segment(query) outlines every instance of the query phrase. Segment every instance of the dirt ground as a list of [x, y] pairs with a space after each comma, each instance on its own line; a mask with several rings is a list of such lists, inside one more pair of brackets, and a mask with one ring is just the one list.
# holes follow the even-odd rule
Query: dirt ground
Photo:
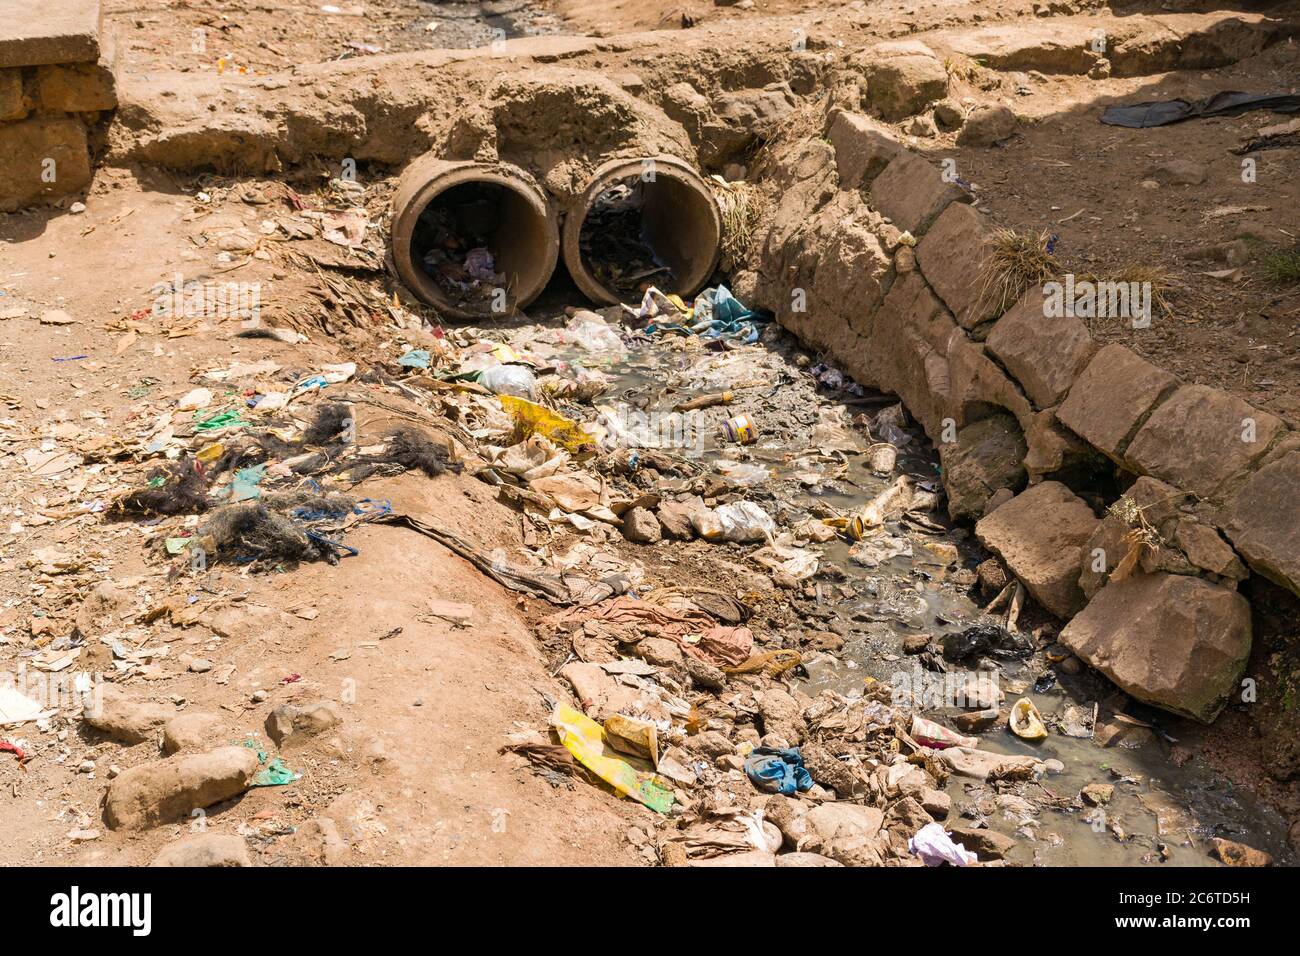
[[[1293, 247], [1300, 233], [1300, 193], [1294, 146], [1255, 153], [1254, 181], [1243, 180], [1243, 156], [1232, 152], [1286, 118], [1266, 111], [1198, 120], [1140, 131], [1099, 123], [1100, 112], [1110, 104], [1180, 98], [1194, 102], [1224, 90], [1294, 91], [1300, 51], [1288, 42], [1235, 65], [1211, 71], [1103, 80], [1027, 73], [1012, 74], [993, 95], [1030, 120], [1015, 136], [994, 148], [958, 148], [935, 142], [931, 155], [956, 159], [958, 175], [974, 184], [977, 205], [1000, 225], [1058, 236], [1056, 251], [1063, 273], [1116, 275], [1133, 266], [1158, 268], [1167, 275], [1169, 311], [1156, 316], [1151, 329], [1133, 330], [1116, 321], [1094, 320], [1090, 329], [1100, 341], [1119, 341], [1187, 381], [1219, 387], [1300, 425], [1300, 289], [1271, 279], [1262, 262], [1269, 252]], [[1160, 168], [1174, 160], [1195, 164], [1205, 175], [1200, 184], [1169, 182]]]
[[[354, 536], [361, 556], [338, 567], [315, 563], [283, 575], [249, 575], [220, 570], [194, 594], [212, 612], [198, 628], [154, 627], [148, 641], [171, 651], [157, 680], [145, 682], [145, 693], [185, 710], [218, 713], [229, 743], [266, 735], [261, 723], [273, 705], [352, 692], [344, 733], [290, 757], [302, 784], [255, 791], [212, 825], [256, 834], [267, 862], [318, 860], [320, 849], [294, 849], [284, 837], [294, 825], [326, 813], [336, 818], [356, 864], [627, 864], [639, 861], [623, 833], [644, 809], [608, 799], [592, 788], [558, 789], [495, 754], [508, 735], [547, 716], [544, 694], [559, 695], [513, 597], [431, 541], [399, 529], [371, 527]], [[125, 182], [94, 197], [83, 217], [35, 217], [26, 223], [36, 237], [0, 247], [1, 303], [32, 303], [31, 316], [6, 320], [0, 328], [6, 400], [3, 444], [63, 425], [85, 435], [131, 433], [153, 400], [186, 392], [191, 368], [269, 359], [305, 369], [342, 358], [339, 349], [232, 338], [232, 329], [205, 328], [176, 339], [114, 330], [114, 324], [148, 301], [143, 294], [175, 271], [189, 272], [192, 201]], [[44, 520], [40, 513], [64, 514], [94, 495], [100, 479], [80, 493], [45, 487], [15, 469], [6, 469], [6, 533], [0, 541], [5, 656], [11, 666], [22, 660], [16, 636], [38, 612], [63, 620], [76, 615], [80, 593], [110, 580], [137, 600], [158, 599], [173, 588], [130, 524], [102, 523], [94, 516]], [[0, 829], [6, 865], [45, 863], [142, 864], [184, 829], [165, 826], [142, 837], [107, 834], [90, 843], [69, 840], [69, 831], [101, 828], [98, 802], [110, 765], [123, 769], [153, 758], [151, 743], [124, 748], [84, 730], [38, 751], [21, 767], [12, 758], [0, 764]], [[517, 520], [480, 481], [448, 474], [435, 482], [406, 476], [366, 490], [488, 545], [518, 540]], [[89, 548], [77, 573], [33, 578], [28, 556], [44, 548]], [[456, 627], [425, 612], [431, 596], [475, 605], [470, 627]], [[204, 654], [232, 671], [222, 680], [186, 671], [188, 659]], [[59, 328], [39, 324], [37, 316], [50, 306], [71, 311], [76, 324]], [[238, 205], [227, 217], [256, 223], [255, 207]], [[103, 470], [104, 488], [124, 471], [111, 463]], [[249, 702], [259, 688], [270, 693], [265, 702]], [[75, 772], [86, 759], [95, 762], [94, 772]]]
[[[196, 371], [265, 359], [306, 375], [327, 364], [395, 350], [409, 338], [383, 321], [389, 304], [413, 305], [378, 263], [344, 273], [326, 309], [320, 269], [267, 243], [250, 256], [217, 253], [228, 235], [264, 236], [263, 223], [293, 209], [337, 206], [323, 180], [241, 179], [150, 170], [101, 169], [82, 213], [28, 210], [0, 226], [0, 457], [0, 661], [10, 668], [31, 657], [32, 622], [75, 620], [83, 594], [106, 580], [123, 592], [122, 622], [171, 596], [200, 607], [196, 625], [149, 624], [136, 640], [168, 651], [133, 689], [177, 709], [218, 714], [223, 743], [264, 735], [263, 722], [275, 706], [323, 697], [346, 700], [339, 730], [285, 754], [300, 782], [257, 789], [211, 816], [220, 829], [245, 835], [262, 863], [644, 865], [655, 858], [638, 848], [653, 834], [649, 810], [584, 783], [552, 782], [500, 748], [511, 734], [546, 724], [551, 699], [566, 697], [555, 655], [535, 638], [534, 625], [551, 607], [504, 590], [438, 544], [400, 528], [365, 524], [347, 540], [360, 554], [337, 565], [305, 564], [289, 573], [253, 574], [222, 566], [197, 584], [161, 560], [152, 530], [91, 511], [143, 471], [123, 458], [100, 462], [80, 481], [42, 479], [23, 466], [20, 451], [43, 439], [76, 444], [95, 436], [138, 435], [193, 386]], [[1197, 73], [1105, 80], [1035, 73], [959, 77], [953, 96], [969, 106], [1003, 101], [1024, 117], [1016, 134], [994, 148], [957, 147], [954, 133], [908, 140], [936, 160], [950, 157], [996, 224], [1055, 234], [1059, 259], [1072, 271], [1105, 273], [1139, 263], [1169, 273], [1171, 311], [1142, 332], [1095, 324], [1096, 337], [1119, 340], [1185, 379], [1225, 388], [1300, 427], [1300, 290], [1272, 282], [1260, 263], [1269, 250], [1295, 245], [1300, 228], [1296, 146], [1261, 153], [1255, 183], [1242, 182], [1236, 147], [1279, 117], [1261, 112], [1140, 131], [1100, 125], [1096, 116], [1109, 103], [1180, 96], [1194, 100], [1225, 88], [1296, 92], [1297, 46], [1285, 42], [1230, 67]], [[311, 63], [416, 50], [471, 48], [505, 37], [558, 34], [613, 36], [644, 30], [733, 29], [738, 35], [780, 37], [815, 28], [862, 42], [956, 24], [1033, 18], [1038, 3], [887, 2], [549, 0], [539, 4], [355, 0], [240, 0], [202, 5], [105, 0], [126, 73], [274, 74]], [[91, 731], [62, 728], [21, 764], [0, 752], [0, 864], [143, 864], [187, 830], [177, 824], [130, 836], [104, 829], [98, 804], [107, 778], [154, 757], [150, 743], [122, 747]], [[370, 481], [364, 491], [488, 547], [516, 548], [528, 530], [487, 484], [465, 475], [407, 476]], [[309, 344], [241, 337], [229, 323], [168, 329], [143, 315], [157, 286], [175, 276], [261, 283], [277, 320], [309, 332]], [[1183, 745], [1207, 756], [1235, 784], [1248, 784], [1271, 758], [1251, 720], [1231, 711], [1210, 731], [1191, 730]], [[721, 564], [709, 547], [695, 544], [649, 567], [659, 581], [685, 575], [743, 591], [749, 570]], [[357, 422], [362, 435], [374, 435], [417, 410], [385, 397]], [[1145, 184], [1168, 159], [1188, 160], [1205, 170], [1203, 185]], [[427, 613], [430, 598], [474, 605], [469, 627]], [[304, 824], [324, 817], [337, 822], [345, 849], [312, 842]], [[1266, 783], [1265, 796], [1291, 818], [1300, 806], [1294, 785]], [[50, 573], [34, 555], [73, 552], [73, 567]], [[763, 622], [805, 630], [788, 609], [772, 607]], [[1086, 1], [1059, 5], [1073, 14], [1112, 5]], [[68, 312], [68, 325], [42, 322], [49, 309]], [[368, 386], [357, 380], [347, 391], [365, 400]], [[191, 671], [195, 658], [211, 659], [213, 670]], [[391, 181], [370, 194], [382, 206]]]

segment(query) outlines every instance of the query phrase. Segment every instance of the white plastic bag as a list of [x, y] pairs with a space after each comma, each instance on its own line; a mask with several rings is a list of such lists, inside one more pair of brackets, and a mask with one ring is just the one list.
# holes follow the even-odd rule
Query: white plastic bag
[[532, 371], [524, 365], [502, 364], [482, 370], [478, 380], [479, 384], [496, 394], [503, 394], [535, 401], [537, 397], [536, 381]]

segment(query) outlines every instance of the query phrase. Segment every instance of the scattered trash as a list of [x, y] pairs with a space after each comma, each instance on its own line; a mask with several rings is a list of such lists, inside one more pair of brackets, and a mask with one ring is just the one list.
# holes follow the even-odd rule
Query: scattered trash
[[1029, 698], [1021, 698], [1013, 705], [1008, 720], [1008, 727], [1020, 738], [1033, 741], [1045, 739], [1048, 735], [1048, 731], [1042, 720], [1037, 708]]
[[908, 851], [918, 857], [928, 866], [938, 866], [945, 863], [961, 867], [968, 866], [977, 862], [977, 856], [952, 840], [951, 835], [938, 823], [932, 822], [922, 826], [908, 842]]
[[779, 749], [767, 747], [755, 747], [745, 759], [744, 772], [759, 791], [787, 796], [812, 789], [813, 779], [804, 766], [799, 748]]
[[674, 802], [672, 791], [655, 783], [651, 772], [637, 770], [623, 758], [607, 754], [605, 748], [605, 733], [601, 725], [569, 707], [559, 703], [552, 714], [551, 724], [561, 742], [577, 761], [612, 787], [621, 795], [637, 801], [661, 813], [668, 813]]

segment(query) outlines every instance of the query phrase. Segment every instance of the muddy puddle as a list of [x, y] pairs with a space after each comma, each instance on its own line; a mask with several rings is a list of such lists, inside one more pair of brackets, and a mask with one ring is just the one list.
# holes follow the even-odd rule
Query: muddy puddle
[[485, 0], [481, 2], [454, 0], [431, 2], [427, 0], [411, 0], [412, 22], [405, 31], [408, 44], [413, 48], [436, 49], [470, 49], [518, 38], [562, 33], [563, 21], [559, 17], [525, 0]]
[[[810, 521], [854, 514], [904, 473], [913, 477], [917, 488], [938, 490], [938, 457], [917, 426], [898, 420], [894, 398], [864, 391], [802, 351], [792, 337], [774, 325], [759, 325], [757, 341], [744, 345], [744, 335], [706, 345], [666, 331], [646, 336], [643, 321], [610, 308], [601, 314], [621, 333], [624, 351], [561, 314], [529, 327], [483, 334], [550, 357], [556, 369], [570, 375], [579, 367], [606, 375], [607, 389], [595, 403], [605, 425], [627, 431], [627, 442], [682, 455], [701, 473], [728, 477], [739, 497], [759, 504], [783, 530]], [[1177, 762], [1177, 720], [1132, 702], [1086, 668], [1070, 674], [1048, 655], [1057, 628], [1031, 636], [1041, 621], [1027, 612], [1019, 627], [1038, 650], [1024, 660], [999, 660], [991, 674], [1002, 695], [1003, 719], [977, 734], [981, 750], [1060, 762], [1040, 779], [1002, 788], [953, 774], [945, 785], [954, 805], [948, 824], [969, 826], [978, 820], [1018, 841], [1009, 858], [1021, 864], [1218, 866], [1207, 854], [1212, 836], [1240, 840], [1291, 863], [1284, 818], [1193, 759]], [[936, 641], [981, 623], [1005, 620], [1005, 612], [986, 616], [972, 586], [975, 566], [988, 557], [968, 529], [952, 526], [941, 507], [893, 518], [859, 543], [842, 536], [794, 548], [815, 555], [818, 570], [787, 593], [803, 625], [844, 635], [845, 643], [835, 654], [806, 651], [797, 682], [810, 697], [828, 688], [855, 697], [872, 679], [918, 691], [962, 668], [948, 661], [948, 675], [926, 668], [942, 657], [933, 641], [927, 654], [907, 654], [903, 646], [909, 636], [928, 634]], [[1038, 744], [1019, 739], [1006, 726], [1005, 711], [1025, 695], [1034, 701], [1051, 733]], [[693, 413], [689, 427], [673, 416], [674, 405], [725, 390], [733, 392], [732, 402]], [[874, 436], [889, 435], [898, 456], [892, 474], [876, 474], [868, 464]], [[758, 434], [752, 445], [730, 441], [724, 423], [747, 417]], [[762, 545], [717, 545], [729, 562], [744, 565]], [[1081, 798], [1083, 788], [1099, 784], [1113, 787], [1099, 806]], [[961, 708], [926, 707], [926, 716], [948, 725]], [[592, 408], [574, 404], [565, 413], [592, 420]]]

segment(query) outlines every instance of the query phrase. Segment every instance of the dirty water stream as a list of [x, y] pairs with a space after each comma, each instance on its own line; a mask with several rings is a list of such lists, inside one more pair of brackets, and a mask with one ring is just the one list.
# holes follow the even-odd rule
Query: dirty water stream
[[[622, 335], [626, 352], [565, 343], [563, 314], [504, 335], [499, 327], [484, 334], [549, 357], [558, 370], [596, 369], [610, 380], [597, 408], [615, 408], [634, 439], [688, 456], [706, 474], [723, 470], [749, 483], [735, 490], [776, 518], [780, 529], [831, 514], [852, 515], [902, 473], [913, 475], [922, 489], [938, 489], [938, 457], [918, 427], [884, 428], [899, 453], [893, 477], [880, 477], [869, 468], [867, 451], [896, 398], [864, 391], [802, 350], [792, 336], [772, 324], [753, 345], [715, 340], [702, 349], [680, 336], [639, 332], [642, 322], [609, 308], [603, 314]], [[1017, 738], [1002, 720], [978, 735], [981, 750], [1059, 761], [1065, 768], [1000, 794], [992, 785], [953, 775], [945, 785], [954, 802], [949, 825], [984, 823], [1018, 841], [1009, 858], [1018, 863], [1048, 865], [1217, 865], [1208, 855], [1208, 839], [1221, 835], [1267, 851], [1279, 862], [1293, 862], [1286, 842], [1287, 822], [1269, 806], [1192, 759], [1178, 764], [1169, 754], [1177, 739], [1161, 725], [1178, 723], [1130, 700], [1086, 667], [1071, 675], [1044, 654], [1056, 632], [1053, 626], [1027, 660], [998, 661], [994, 676], [1008, 707], [1023, 695], [1032, 698], [1052, 732], [1038, 744]], [[846, 636], [836, 655], [806, 651], [797, 682], [810, 697], [828, 688], [855, 697], [871, 679], [920, 689], [927, 673], [902, 647], [907, 635], [928, 634], [936, 639], [991, 619], [971, 597], [970, 570], [987, 557], [969, 529], [952, 526], [942, 505], [917, 522], [895, 519], [857, 545], [841, 537], [800, 546], [818, 554], [819, 570], [807, 580], [826, 619], [804, 623]], [[734, 391], [732, 403], [693, 413], [697, 428], [654, 429], [656, 420], [682, 401], [726, 389]], [[725, 439], [722, 422], [749, 415], [759, 432], [756, 442], [742, 446]], [[1078, 795], [1089, 784], [1112, 784], [1114, 796], [1102, 807], [1091, 806]], [[727, 558], [741, 564], [760, 544], [729, 546]], [[926, 709], [925, 716], [943, 723], [960, 709]], [[1026, 613], [1020, 623], [1025, 632], [1041, 620]], [[761, 622], [751, 622], [762, 641]], [[565, 411], [581, 416], [581, 405]]]

